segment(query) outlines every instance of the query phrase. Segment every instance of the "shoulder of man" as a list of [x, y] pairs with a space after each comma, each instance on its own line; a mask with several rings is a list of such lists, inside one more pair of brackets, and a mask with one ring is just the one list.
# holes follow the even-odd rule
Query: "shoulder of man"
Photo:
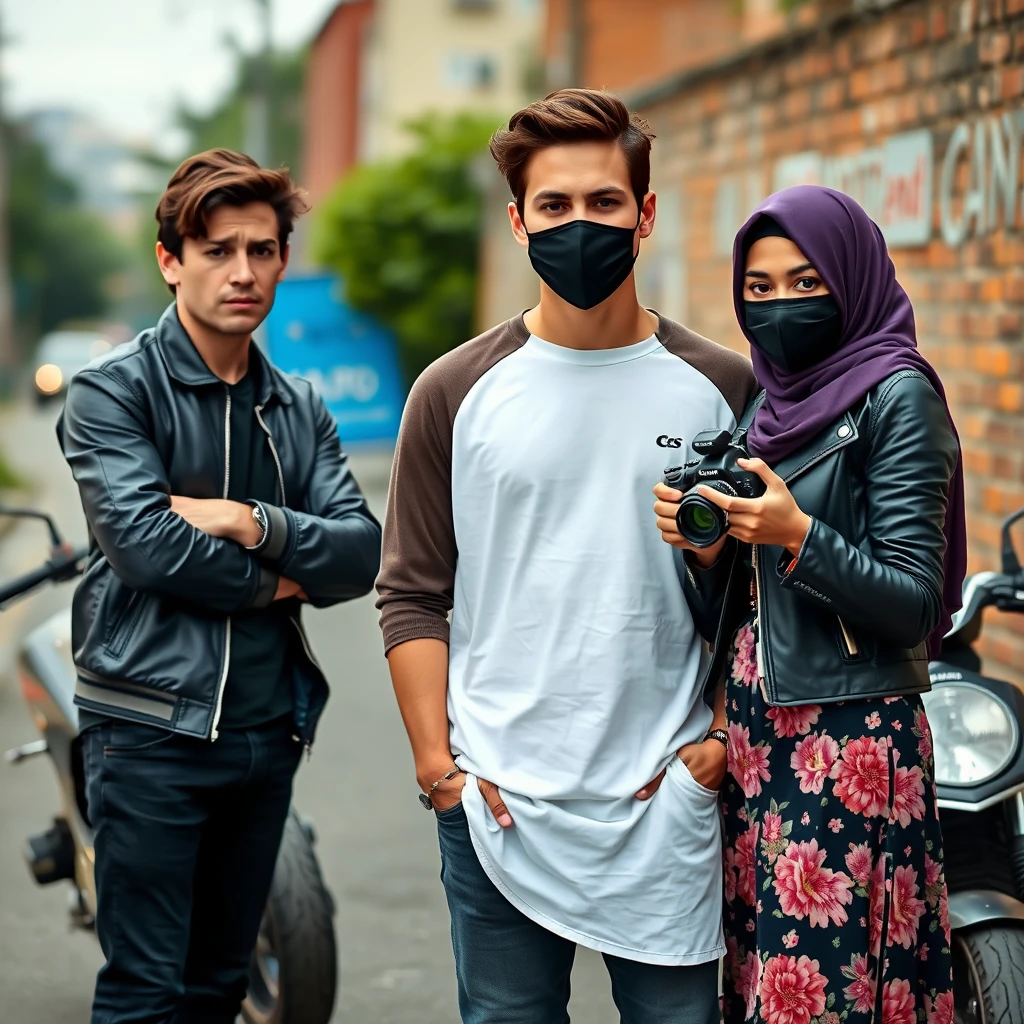
[[530, 336], [521, 314], [446, 352], [433, 362], [420, 374], [412, 385], [406, 405], [407, 414], [428, 406], [435, 418], [446, 419], [450, 425], [462, 402], [477, 381], [502, 360], [520, 349]]
[[701, 336], [688, 328], [655, 313], [659, 319], [658, 338], [667, 350], [681, 359], [705, 376], [722, 395], [738, 420], [759, 389], [750, 361], [746, 356]]

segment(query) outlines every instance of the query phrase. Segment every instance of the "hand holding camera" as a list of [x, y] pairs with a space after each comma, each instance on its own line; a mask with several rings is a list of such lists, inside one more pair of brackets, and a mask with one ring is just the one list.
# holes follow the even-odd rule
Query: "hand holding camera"
[[812, 520], [800, 509], [784, 481], [760, 459], [749, 459], [745, 444], [745, 431], [733, 436], [727, 431], [705, 431], [695, 437], [691, 446], [698, 457], [684, 465], [666, 468], [664, 482], [655, 487], [657, 524], [666, 542], [678, 548], [693, 551], [701, 565], [712, 565], [729, 535], [745, 543], [775, 545], [786, 548], [794, 557], [798, 555]]

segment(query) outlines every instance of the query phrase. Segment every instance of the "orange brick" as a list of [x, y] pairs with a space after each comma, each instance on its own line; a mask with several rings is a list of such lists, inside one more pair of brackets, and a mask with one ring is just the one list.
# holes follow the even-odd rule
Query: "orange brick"
[[1017, 413], [1024, 410], [1024, 385], [1013, 383], [1004, 383], [999, 385], [997, 393], [997, 407], [1005, 411]]

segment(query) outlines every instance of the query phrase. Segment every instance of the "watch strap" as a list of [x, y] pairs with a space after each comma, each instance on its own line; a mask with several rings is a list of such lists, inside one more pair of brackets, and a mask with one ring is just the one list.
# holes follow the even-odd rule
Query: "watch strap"
[[727, 730], [716, 728], [708, 731], [704, 740], [713, 739], [721, 743], [728, 749], [729, 743], [729, 738]]

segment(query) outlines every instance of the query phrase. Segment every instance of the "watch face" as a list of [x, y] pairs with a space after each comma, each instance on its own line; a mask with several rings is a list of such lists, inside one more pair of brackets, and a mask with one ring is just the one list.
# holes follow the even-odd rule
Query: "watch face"
[[254, 519], [261, 529], [266, 530], [266, 518], [264, 513], [262, 507], [258, 505], [253, 505], [253, 517]]
[[425, 809], [432, 810], [433, 806], [430, 797], [426, 794], [421, 792], [418, 796], [419, 801]]

